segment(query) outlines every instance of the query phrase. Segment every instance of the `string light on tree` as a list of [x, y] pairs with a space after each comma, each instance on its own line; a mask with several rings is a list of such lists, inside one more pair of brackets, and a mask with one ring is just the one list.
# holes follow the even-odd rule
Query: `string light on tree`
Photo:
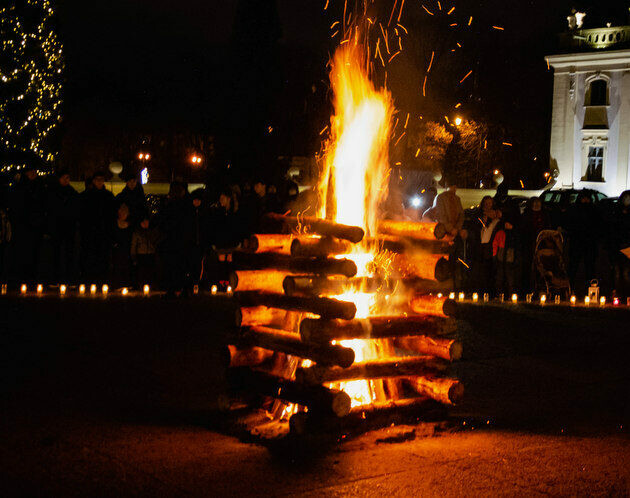
[[4, 171], [19, 170], [28, 164], [50, 169], [58, 153], [55, 132], [61, 119], [63, 73], [65, 66], [62, 45], [56, 34], [54, 11], [50, 0], [4, 0], [0, 9], [0, 40], [3, 56], [0, 60], [0, 143], [1, 158], [0, 169]]

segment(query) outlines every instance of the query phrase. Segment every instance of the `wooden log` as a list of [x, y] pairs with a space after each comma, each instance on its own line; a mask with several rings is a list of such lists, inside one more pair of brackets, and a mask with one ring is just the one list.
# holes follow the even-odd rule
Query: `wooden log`
[[435, 374], [444, 372], [448, 366], [448, 362], [429, 356], [419, 357], [402, 357], [390, 359], [380, 359], [355, 363], [348, 368], [332, 367], [326, 367], [319, 364], [308, 367], [299, 367], [296, 372], [296, 381], [310, 384], [322, 384], [334, 382], [368, 379], [375, 379]]
[[446, 234], [443, 224], [432, 222], [394, 221], [396, 220], [380, 220], [378, 224], [378, 232], [384, 234], [415, 239], [422, 239], [426, 240], [437, 239], [442, 239]]
[[276, 327], [282, 327], [286, 319], [287, 312], [284, 310], [276, 308], [271, 308], [264, 306], [247, 306], [240, 308], [241, 318], [239, 326], [266, 325], [270, 325]]
[[365, 277], [346, 278], [330, 277], [322, 277], [310, 275], [294, 275], [286, 277], [283, 283], [283, 288], [286, 295], [304, 295], [308, 296], [329, 295], [339, 295], [351, 290], [359, 292], [391, 292], [395, 287], [397, 281], [388, 279]]
[[455, 300], [444, 297], [440, 297], [428, 295], [416, 295], [411, 298], [409, 305], [411, 309], [416, 313], [426, 313], [441, 316], [455, 316], [457, 311], [457, 304]]
[[230, 273], [229, 282], [234, 291], [241, 291], [262, 290], [270, 292], [283, 292], [283, 282], [289, 273], [277, 270], [244, 270], [240, 271], [234, 271]]
[[451, 276], [451, 266], [446, 258], [439, 254], [420, 253], [396, 254], [391, 258], [392, 265], [403, 277], [418, 277], [422, 279], [442, 281], [449, 279]]
[[464, 393], [464, 386], [459, 380], [445, 377], [439, 377], [431, 375], [426, 376], [421, 376], [409, 378], [408, 381], [412, 388], [421, 395], [429, 397], [441, 403], [453, 405], [460, 403], [462, 401]]
[[327, 320], [304, 318], [300, 324], [300, 335], [305, 342], [328, 342], [332, 340], [359, 339], [375, 339], [408, 336], [429, 335], [443, 335], [455, 331], [456, 327], [455, 322], [447, 318], [433, 315], [414, 315], [410, 316], [375, 316], [364, 319], [344, 320]]
[[250, 344], [263, 348], [309, 359], [319, 364], [330, 365], [337, 365], [343, 368], [346, 368], [353, 364], [355, 355], [353, 350], [339, 345], [310, 344], [301, 341], [297, 334], [261, 326], [252, 326], [245, 330], [243, 334], [243, 340]]
[[356, 313], [356, 307], [354, 303], [342, 301], [330, 298], [320, 297], [294, 296], [288, 296], [281, 294], [251, 291], [234, 293], [242, 307], [265, 306], [271, 308], [276, 308], [293, 311], [309, 312], [320, 316], [327, 319], [340, 318], [348, 320], [353, 319]]
[[273, 351], [257, 347], [238, 348], [236, 345], [228, 345], [229, 360], [228, 365], [230, 367], [239, 367], [246, 366], [251, 367], [260, 365], [269, 359], [274, 353]]
[[254, 234], [245, 240], [243, 246], [246, 251], [253, 253], [265, 253], [269, 252], [279, 254], [290, 254], [290, 248], [294, 237], [288, 234]]
[[361, 227], [339, 224], [328, 220], [311, 217], [292, 217], [273, 213], [269, 213], [264, 216], [263, 222], [271, 227], [288, 230], [293, 231], [306, 230], [310, 233], [317, 234], [323, 236], [330, 236], [349, 241], [353, 243], [359, 243], [365, 235], [364, 231]]
[[427, 397], [392, 400], [384, 402], [374, 402], [368, 405], [357, 406], [352, 408], [347, 416], [343, 418], [328, 418], [317, 413], [307, 412], [298, 412], [291, 416], [289, 423], [291, 434], [297, 436], [320, 433], [329, 435], [334, 433], [362, 428], [367, 430], [379, 427], [386, 427], [394, 423], [399, 423], [407, 421], [416, 421], [420, 416], [424, 420], [444, 420], [445, 414], [443, 405]]
[[261, 372], [253, 371], [246, 368], [230, 369], [228, 373], [228, 381], [230, 388], [237, 391], [256, 392], [266, 396], [309, 407], [309, 412], [325, 414], [333, 414], [338, 417], [342, 417], [348, 414], [351, 408], [351, 399], [345, 392], [327, 388], [323, 386], [309, 386]]
[[300, 237], [294, 239], [291, 244], [290, 251], [291, 255], [295, 257], [326, 257], [332, 255], [346, 254], [352, 252], [352, 244], [345, 240], [338, 239], [331, 237]]
[[340, 275], [348, 277], [353, 277], [357, 272], [356, 264], [351, 260], [347, 259], [325, 258], [298, 258], [280, 254], [271, 253], [253, 254], [242, 252], [234, 252], [232, 259], [232, 263], [237, 270], [256, 270], [271, 269], [282, 270], [292, 273], [312, 273], [322, 275]]
[[414, 336], [397, 338], [393, 341], [396, 347], [425, 355], [430, 355], [450, 361], [456, 361], [460, 359], [463, 351], [461, 343], [459, 341], [451, 339], [430, 337], [422, 335], [423, 336]]

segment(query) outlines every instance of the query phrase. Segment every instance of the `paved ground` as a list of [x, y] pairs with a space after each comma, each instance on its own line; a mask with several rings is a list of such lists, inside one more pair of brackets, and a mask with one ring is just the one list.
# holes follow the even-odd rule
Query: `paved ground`
[[0, 429], [0, 496], [223, 495], [396, 496], [471, 495], [630, 495], [629, 379], [630, 312], [548, 308], [470, 307], [463, 310], [468, 325], [461, 324], [466, 356], [455, 372], [467, 385], [467, 401], [451, 413], [453, 418], [447, 430], [434, 432], [434, 425], [399, 426], [342, 441], [325, 449], [311, 441], [268, 448], [217, 432], [208, 414], [223, 387], [220, 372], [219, 333], [208, 328], [208, 315], [216, 312], [204, 302], [170, 303], [143, 301], [140, 305], [110, 301], [106, 306], [101, 302], [14, 301], [0, 299], [0, 365], [3, 382]]

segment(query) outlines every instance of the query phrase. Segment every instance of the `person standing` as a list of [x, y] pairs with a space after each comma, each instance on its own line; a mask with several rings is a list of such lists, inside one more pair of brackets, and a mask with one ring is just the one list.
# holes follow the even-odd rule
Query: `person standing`
[[622, 297], [626, 298], [630, 297], [630, 252], [628, 251], [630, 247], [630, 190], [626, 190], [619, 196], [612, 221], [612, 241], [614, 273], [614, 282], [617, 293]]
[[149, 218], [144, 217], [137, 228], [133, 232], [130, 251], [132, 260], [135, 268], [135, 282], [137, 287], [147, 284], [154, 285], [155, 281], [156, 265], [156, 251], [159, 239], [159, 232], [155, 227], [151, 227]]
[[33, 284], [37, 280], [39, 267], [39, 254], [45, 221], [45, 192], [44, 187], [37, 175], [36, 169], [28, 165], [23, 171], [20, 179], [11, 193], [9, 214], [12, 227], [12, 233], [13, 261], [15, 265], [15, 277], [28, 283]]
[[129, 208], [124, 203], [119, 206], [117, 213], [117, 218], [113, 230], [112, 243], [112, 277], [111, 281], [115, 288], [128, 287], [132, 284], [131, 273], [131, 242], [133, 231], [133, 227], [129, 219]]
[[129, 210], [129, 216], [128, 220], [134, 228], [137, 226], [146, 212], [146, 200], [143, 187], [138, 183], [136, 174], [128, 173], [125, 177], [126, 185], [120, 193], [116, 197], [117, 205], [126, 204]]
[[105, 172], [97, 171], [94, 175], [88, 187], [81, 195], [81, 234], [82, 272], [85, 278], [92, 283], [105, 283], [108, 275], [111, 253], [112, 232], [115, 220], [115, 199], [112, 193], [105, 188]]
[[524, 214], [522, 227], [523, 247], [523, 283], [524, 287], [529, 293], [532, 289], [533, 275], [533, 267], [532, 267], [536, 243], [538, 235], [542, 230], [549, 229], [551, 225], [549, 216], [543, 209], [542, 200], [536, 196], [529, 200]]
[[75, 251], [77, 239], [77, 226], [80, 215], [79, 195], [70, 183], [70, 176], [67, 170], [60, 170], [56, 176], [56, 180], [49, 188], [47, 194], [46, 211], [47, 215], [46, 222], [46, 231], [49, 236], [52, 249], [52, 264], [51, 281], [56, 284], [65, 283], [74, 283], [76, 279], [76, 264]]
[[567, 211], [567, 229], [569, 236], [569, 276], [572, 288], [577, 290], [576, 281], [581, 262], [583, 263], [585, 281], [580, 282], [582, 289], [586, 291], [586, 283], [595, 277], [595, 267], [598, 249], [598, 243], [601, 233], [601, 218], [596, 207], [592, 203], [590, 195], [586, 193], [580, 193], [575, 204]]
[[189, 198], [184, 184], [174, 180], [171, 184], [162, 219], [162, 231], [164, 235], [161, 246], [164, 263], [165, 283], [168, 297], [174, 297], [179, 294], [185, 296], [187, 292], [187, 273], [189, 269], [188, 265], [193, 239], [192, 212], [192, 204]]

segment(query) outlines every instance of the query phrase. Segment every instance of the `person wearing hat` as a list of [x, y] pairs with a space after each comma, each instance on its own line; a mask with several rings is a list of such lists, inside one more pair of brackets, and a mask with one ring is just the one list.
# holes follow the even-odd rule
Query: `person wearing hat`
[[129, 210], [129, 216], [128, 220], [133, 227], [136, 227], [146, 212], [146, 203], [145, 194], [142, 185], [138, 184], [137, 175], [133, 172], [126, 172], [123, 178], [127, 184], [120, 193], [116, 196], [116, 201], [118, 205], [126, 204]]
[[81, 194], [81, 222], [82, 266], [83, 274], [90, 282], [100, 284], [105, 283], [109, 274], [109, 266], [111, 257], [112, 235], [114, 224], [116, 217], [115, 200], [113, 195], [105, 186], [105, 172], [98, 171], [93, 175], [90, 187]]

